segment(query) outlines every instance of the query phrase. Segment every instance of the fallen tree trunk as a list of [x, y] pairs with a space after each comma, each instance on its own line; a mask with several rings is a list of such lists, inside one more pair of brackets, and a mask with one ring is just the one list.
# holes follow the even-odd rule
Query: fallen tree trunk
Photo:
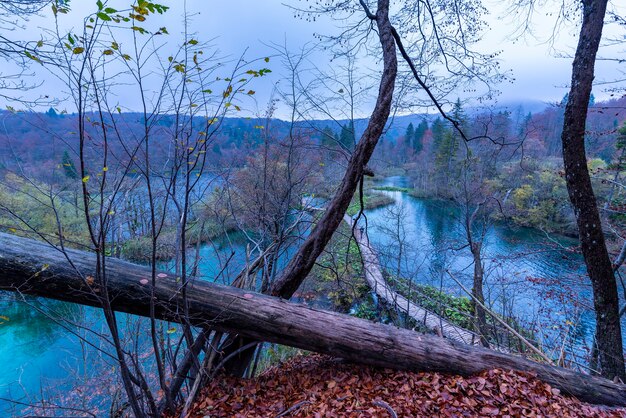
[[[626, 385], [616, 384], [603, 378], [585, 375], [571, 370], [533, 362], [527, 359], [453, 341], [327, 311], [315, 309], [280, 299], [231, 287], [195, 280], [188, 286], [187, 293], [191, 323], [203, 327], [207, 326], [262, 341], [267, 341], [340, 357], [354, 362], [397, 369], [417, 371], [434, 371], [466, 375], [476, 373], [486, 369], [501, 368], [535, 372], [539, 378], [566, 393], [588, 402], [609, 405], [626, 405]], [[0, 289], [99, 307], [99, 292], [90, 276], [94, 274], [95, 255], [82, 251], [69, 250], [64, 254], [44, 243], [0, 233]], [[113, 308], [118, 311], [145, 316], [149, 315], [150, 281], [150, 270], [146, 267], [110, 258], [107, 265], [108, 286]], [[181, 304], [180, 285], [173, 276], [160, 273], [155, 290], [157, 318], [180, 321]]]

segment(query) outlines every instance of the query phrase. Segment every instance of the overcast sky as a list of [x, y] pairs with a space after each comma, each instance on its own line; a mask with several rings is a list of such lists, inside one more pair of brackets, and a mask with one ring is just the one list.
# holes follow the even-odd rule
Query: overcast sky
[[[511, 70], [515, 81], [497, 86], [502, 93], [497, 100], [504, 103], [522, 101], [539, 101], [552, 102], [560, 100], [566, 92], [571, 70], [571, 59], [557, 56], [572, 54], [577, 40], [577, 32], [575, 26], [564, 26], [554, 43], [547, 42], [553, 26], [553, 17], [546, 16], [548, 10], [537, 15], [534, 21], [536, 38], [511, 40], [517, 22], [504, 15], [503, 2], [489, 1], [485, 3], [491, 12], [487, 19], [491, 28], [478, 47], [485, 52], [502, 50], [500, 57], [503, 70]], [[336, 32], [338, 23], [329, 19], [322, 19], [312, 23], [294, 17], [293, 11], [279, 1], [239, 0], [220, 1], [187, 0], [187, 12], [193, 14], [191, 28], [200, 40], [214, 40], [213, 44], [217, 46], [223, 56], [237, 57], [247, 48], [247, 57], [262, 57], [274, 53], [268, 44], [284, 44], [295, 51], [307, 44], [317, 42], [314, 33], [330, 34]], [[269, 97], [273, 85], [283, 72], [277, 60], [267, 64], [273, 71], [272, 76], [256, 84], [258, 107], [262, 107]], [[183, 1], [163, 0], [162, 3], [170, 5], [171, 9], [161, 20], [171, 33], [180, 32]], [[63, 17], [66, 24], [80, 26], [76, 19], [96, 10], [95, 0], [72, 0], [72, 15]], [[597, 69], [597, 80], [613, 80], [624, 76], [616, 62], [600, 62]], [[50, 15], [31, 20], [25, 33], [29, 36], [51, 24]], [[37, 78], [46, 81], [46, 88], [51, 94], [61, 85], [38, 69]], [[611, 97], [599, 86], [593, 91], [599, 100]], [[617, 32], [617, 28], [607, 27], [605, 34], [624, 37], [624, 33]], [[329, 58], [318, 53], [313, 59], [317, 65]], [[603, 55], [611, 55], [626, 48], [620, 47], [605, 51]], [[128, 108], [135, 108], [135, 98], [127, 97]], [[376, 67], [374, 58], [366, 58], [366, 65]], [[125, 2], [109, 1], [112, 6], [121, 8]], [[292, 4], [305, 5], [306, 1], [292, 0]], [[626, 65], [621, 63], [623, 73]], [[626, 6], [621, 10], [626, 12]]]

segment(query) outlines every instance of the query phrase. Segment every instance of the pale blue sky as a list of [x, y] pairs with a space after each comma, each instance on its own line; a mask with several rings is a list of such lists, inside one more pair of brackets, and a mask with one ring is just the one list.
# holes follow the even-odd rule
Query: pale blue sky
[[[238, 57], [246, 49], [248, 58], [261, 57], [274, 53], [268, 44], [287, 44], [294, 52], [307, 43], [316, 43], [314, 33], [335, 33], [339, 23], [325, 18], [312, 23], [293, 17], [293, 11], [279, 1], [231, 0], [227, 1], [187, 0], [187, 11], [192, 14], [191, 29], [200, 40], [212, 40], [223, 56]], [[570, 76], [571, 58], [557, 58], [557, 54], [571, 54], [576, 41], [576, 31], [574, 27], [563, 27], [557, 40], [553, 43], [546, 43], [552, 28], [552, 17], [546, 17], [543, 11], [534, 21], [537, 40], [529, 37], [525, 40], [512, 41], [510, 37], [517, 22], [503, 16], [503, 3], [490, 0], [485, 3], [492, 14], [487, 18], [491, 27], [479, 47], [486, 52], [501, 49], [502, 69], [511, 70], [515, 81], [497, 86], [502, 92], [498, 100], [505, 103], [515, 101], [558, 101], [565, 93]], [[267, 65], [273, 70], [273, 74], [255, 85], [258, 107], [263, 108], [271, 93], [273, 85], [284, 72], [277, 61], [272, 61]], [[182, 1], [162, 0], [172, 8], [160, 21], [173, 34], [181, 30]], [[95, 0], [72, 0], [72, 15], [62, 17], [69, 28], [79, 17], [95, 10]], [[597, 71], [597, 80], [608, 80], [620, 77], [620, 67], [614, 62], [600, 62]], [[31, 36], [51, 24], [49, 16], [34, 19], [29, 22], [25, 36]], [[46, 89], [52, 94], [61, 88], [60, 84], [40, 70], [36, 70], [38, 79], [45, 80]], [[328, 64], [328, 54], [316, 53], [312, 61], [321, 68]], [[130, 109], [136, 107], [135, 97], [121, 97]], [[375, 60], [366, 56], [362, 62], [364, 67], [376, 67]], [[109, 2], [113, 7], [120, 8], [127, 2], [115, 0]], [[613, 54], [626, 48], [620, 47], [605, 51], [605, 55]], [[600, 99], [610, 97], [597, 88], [595, 94]], [[307, 5], [305, 1], [291, 0], [291, 4], [299, 6]], [[605, 32], [625, 37], [610, 27]], [[360, 109], [365, 115], [368, 108]]]

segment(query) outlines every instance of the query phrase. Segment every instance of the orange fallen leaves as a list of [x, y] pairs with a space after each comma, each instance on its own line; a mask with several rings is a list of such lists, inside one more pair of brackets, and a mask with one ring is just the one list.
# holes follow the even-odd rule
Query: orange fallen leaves
[[389, 417], [391, 413], [384, 405], [401, 417], [626, 417], [626, 410], [611, 409], [588, 405], [577, 400], [562, 396], [558, 390], [528, 374], [497, 369], [486, 371], [476, 376], [465, 377], [435, 373], [415, 373], [373, 368], [349, 364], [322, 355], [299, 356], [278, 367], [271, 368], [255, 379], [248, 380], [223, 377], [215, 380], [205, 388], [190, 412], [192, 417], [320, 417]]

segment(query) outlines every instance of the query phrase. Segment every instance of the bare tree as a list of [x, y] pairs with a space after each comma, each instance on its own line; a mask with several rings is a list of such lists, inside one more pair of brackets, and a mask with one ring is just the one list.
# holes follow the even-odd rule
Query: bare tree
[[[11, 32], [24, 29], [24, 25], [32, 17], [40, 13], [44, 8], [53, 3], [53, 0], [7, 0], [0, 3], [0, 55], [9, 65], [0, 72], [0, 98], [10, 102], [18, 101], [22, 104], [26, 103], [43, 105], [53, 103], [46, 94], [30, 101], [21, 96], [25, 91], [31, 90], [42, 83], [34, 81], [29, 83], [25, 79], [32, 78], [33, 74], [28, 71], [30, 63], [36, 63], [39, 59], [35, 51], [38, 47], [42, 45], [41, 41], [25, 41], [11, 38]], [[10, 69], [13, 65], [14, 69]]]

